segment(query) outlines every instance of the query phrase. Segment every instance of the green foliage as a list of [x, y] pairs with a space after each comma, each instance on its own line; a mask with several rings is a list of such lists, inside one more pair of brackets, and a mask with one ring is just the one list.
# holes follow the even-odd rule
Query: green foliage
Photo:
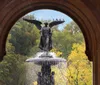
[[[2, 84], [0, 84], [1, 85], [23, 85], [25, 84], [18, 84], [21, 83], [22, 83], [23, 80], [23, 83], [25, 82], [25, 76], [24, 78], [25, 74], [25, 68], [24, 61], [25, 61], [27, 57], [25, 56], [19, 55], [21, 54], [16, 54], [14, 53], [15, 51], [14, 45], [13, 47], [11, 42], [10, 44], [9, 41], [11, 38], [11, 34], [9, 34], [6, 45], [6, 49], [7, 53], [5, 57], [4, 55], [4, 59], [1, 63], [0, 61], [0, 82], [2, 82]], [[20, 80], [21, 77], [21, 81]]]
[[9, 40], [15, 48], [15, 53], [23, 55], [28, 55], [29, 54], [31, 49], [37, 44], [36, 41], [38, 38], [39, 40], [39, 31], [34, 25], [24, 21], [21, 19], [17, 21], [10, 32], [11, 36], [11, 39]]
[[0, 81], [4, 82], [6, 85], [18, 85], [18, 83], [22, 73], [25, 73], [23, 69], [25, 69], [24, 62], [22, 61], [25, 61], [25, 56], [23, 56], [16, 54], [12, 53], [8, 53], [5, 57], [3, 61], [1, 62], [0, 63]]
[[66, 25], [66, 26], [62, 31], [56, 30], [53, 31], [53, 46], [57, 49], [63, 53], [62, 56], [62, 57], [66, 58], [70, 53], [72, 49], [71, 46], [72, 48], [73, 43], [79, 43], [84, 42], [83, 36], [79, 28], [75, 22], [72, 22]]
[[7, 39], [6, 46], [6, 52], [9, 53], [13, 53], [15, 51], [15, 47], [11, 44], [13, 43], [9, 43], [9, 41], [11, 38], [11, 34], [9, 34]]

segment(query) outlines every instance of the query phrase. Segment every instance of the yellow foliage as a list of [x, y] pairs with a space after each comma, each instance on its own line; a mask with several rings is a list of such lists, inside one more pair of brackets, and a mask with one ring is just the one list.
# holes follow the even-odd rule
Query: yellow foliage
[[79, 60], [87, 60], [87, 55], [86, 57], [84, 50], [85, 52], [85, 44], [83, 42], [80, 46], [80, 44], [73, 44], [72, 50], [70, 55], [68, 56], [68, 60], [74, 61]]
[[50, 51], [55, 53], [56, 53], [56, 54], [58, 57], [62, 55], [62, 52], [57, 50], [58, 49], [54, 48]]
[[52, 69], [52, 71], [56, 72], [55, 73], [54, 77], [55, 81], [55, 85], [67, 85], [67, 77], [66, 72], [67, 74], [66, 70], [67, 70], [65, 66], [65, 63], [60, 66], [62, 67], [57, 66], [53, 66]]
[[80, 44], [75, 44], [73, 45], [71, 53], [68, 57], [68, 63], [67, 61], [68, 65], [67, 72], [68, 85], [92, 85], [92, 63], [88, 60], [87, 55], [86, 57], [84, 50], [85, 52], [85, 45], [83, 42], [80, 46]]
[[32, 85], [37, 85], [37, 81], [36, 81], [32, 83], [34, 84]]

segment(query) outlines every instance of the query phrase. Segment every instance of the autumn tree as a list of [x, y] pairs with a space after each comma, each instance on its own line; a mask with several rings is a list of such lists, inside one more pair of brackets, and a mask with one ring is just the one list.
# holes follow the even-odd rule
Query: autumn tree
[[84, 52], [85, 50], [85, 44], [83, 43], [81, 44], [73, 44], [72, 50], [70, 55], [68, 57], [68, 62], [67, 60], [68, 65], [67, 72], [68, 85], [92, 85], [92, 62], [90, 62]]

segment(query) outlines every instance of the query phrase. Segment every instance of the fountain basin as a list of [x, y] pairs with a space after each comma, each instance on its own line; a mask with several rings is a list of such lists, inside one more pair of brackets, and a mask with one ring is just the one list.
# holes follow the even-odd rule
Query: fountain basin
[[51, 52], [46, 53], [48, 52], [38, 52], [35, 56], [35, 58], [30, 58], [25, 61], [28, 62], [34, 62], [35, 64], [42, 65], [56, 65], [60, 63], [61, 62], [65, 62], [67, 61], [63, 58], [57, 58], [55, 53]]

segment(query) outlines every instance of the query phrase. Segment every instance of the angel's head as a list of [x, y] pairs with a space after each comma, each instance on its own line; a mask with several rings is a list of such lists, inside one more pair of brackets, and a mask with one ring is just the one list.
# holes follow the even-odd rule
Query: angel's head
[[48, 23], [46, 22], [44, 24], [46, 28], [48, 25]]

